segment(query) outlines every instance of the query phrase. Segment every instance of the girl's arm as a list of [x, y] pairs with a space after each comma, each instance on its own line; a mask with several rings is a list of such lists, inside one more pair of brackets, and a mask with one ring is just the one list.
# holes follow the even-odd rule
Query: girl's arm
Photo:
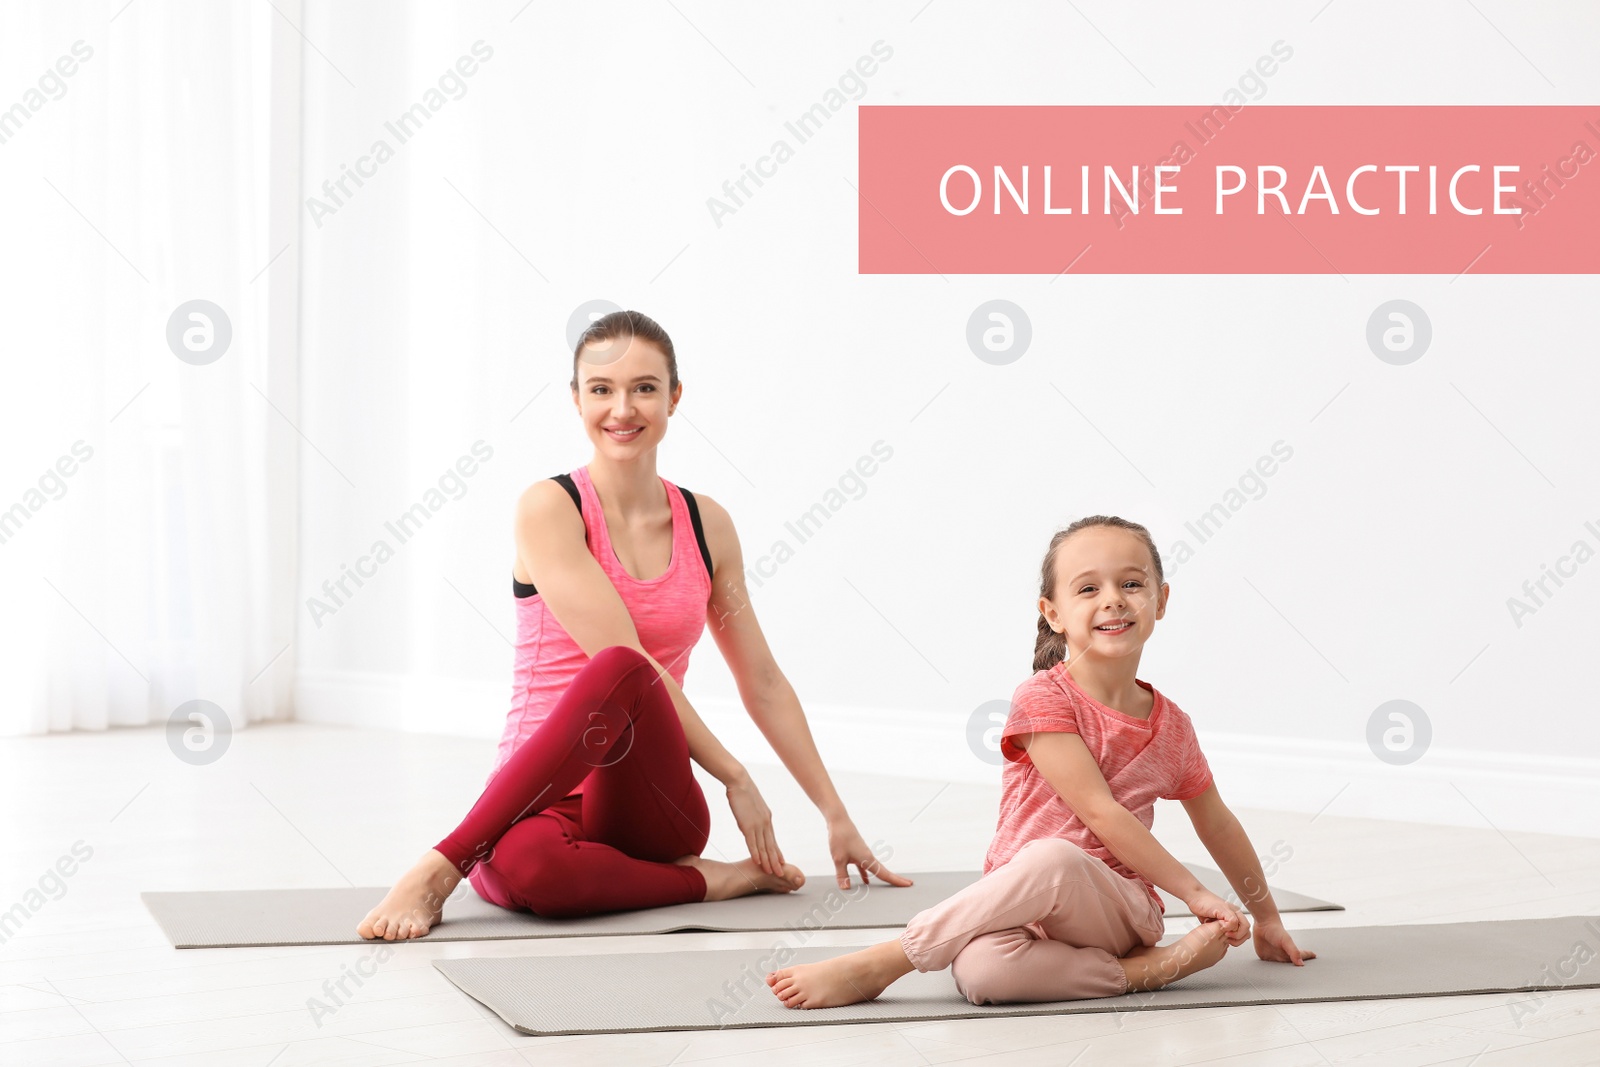
[[[554, 481], [544, 480], [531, 485], [518, 500], [514, 525], [517, 554], [554, 617], [590, 658], [606, 647], [620, 645], [641, 652], [651, 663], [666, 686], [681, 721], [691, 758], [732, 791], [749, 783], [748, 772], [708, 729], [670, 674], [642, 646], [630, 615], [619, 594], [586, 546], [583, 519], [564, 490]], [[762, 867], [781, 871], [781, 856], [772, 845], [774, 855], [767, 857]]]
[[868, 871], [893, 885], [908, 886], [914, 882], [887, 869], [868, 848], [853, 823], [822, 761], [797, 695], [777, 665], [748, 598], [740, 543], [731, 518], [723, 507], [706, 495], [697, 494], [709, 551], [713, 555], [714, 575], [706, 622], [735, 679], [744, 708], [782, 762], [825, 818], [840, 888], [849, 888], [848, 865], [856, 864], [866, 884]]
[[1200, 795], [1182, 802], [1200, 840], [1226, 877], [1243, 903], [1259, 923], [1278, 922], [1281, 917], [1269, 890], [1258, 857], [1242, 826], [1232, 812], [1221, 800], [1214, 781]]
[[1316, 958], [1317, 953], [1299, 947], [1284, 927], [1254, 849], [1240, 823], [1222, 801], [1214, 782], [1199, 795], [1182, 802], [1202, 842], [1256, 920], [1254, 933], [1257, 955], [1265, 960], [1304, 965], [1304, 960]]
[[1036, 768], [1075, 813], [1119, 860], [1190, 906], [1198, 917], [1215, 917], [1227, 923], [1231, 939], [1243, 940], [1246, 928], [1243, 917], [1219, 897], [1202, 909], [1196, 906], [1197, 899], [1210, 893], [1190, 871], [1164, 848], [1148, 829], [1113, 797], [1098, 766], [1081, 737], [1075, 733], [1054, 731], [1012, 736], [1013, 744], [1027, 751]]

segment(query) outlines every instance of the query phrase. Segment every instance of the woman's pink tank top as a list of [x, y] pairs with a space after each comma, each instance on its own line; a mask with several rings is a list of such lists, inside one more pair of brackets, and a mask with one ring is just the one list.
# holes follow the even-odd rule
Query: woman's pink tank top
[[[699, 546], [686, 502], [677, 486], [662, 477], [672, 509], [672, 554], [667, 570], [658, 577], [641, 581], [628, 574], [615, 554], [598, 496], [585, 466], [570, 473], [579, 490], [588, 546], [623, 601], [645, 650], [682, 686], [690, 652], [702, 634], [712, 585]], [[511, 706], [489, 778], [493, 778], [514, 752], [543, 722], [553, 705], [590, 659], [547, 608], [542, 593], [516, 598], [517, 630]]]

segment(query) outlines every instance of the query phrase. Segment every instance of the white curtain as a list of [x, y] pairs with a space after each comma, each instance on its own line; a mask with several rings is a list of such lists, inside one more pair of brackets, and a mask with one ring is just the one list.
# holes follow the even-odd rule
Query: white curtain
[[[25, 3], [0, 9], [0, 326], [0, 732], [11, 735], [165, 722], [178, 706], [198, 698], [220, 706], [234, 729], [262, 719], [288, 719], [293, 650], [298, 411], [296, 349], [300, 5], [119, 0], [93, 4]], [[220, 307], [232, 331], [222, 356], [203, 365], [180, 358], [168, 344], [168, 321], [179, 306], [197, 299]]]

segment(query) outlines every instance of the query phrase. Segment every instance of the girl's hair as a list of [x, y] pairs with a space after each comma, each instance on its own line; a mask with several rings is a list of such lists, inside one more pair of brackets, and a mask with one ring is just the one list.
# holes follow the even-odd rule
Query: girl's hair
[[610, 341], [619, 338], [634, 337], [653, 343], [665, 354], [669, 375], [668, 392], [675, 390], [679, 382], [675, 353], [671, 339], [666, 332], [656, 321], [640, 312], [625, 309], [607, 314], [593, 321], [580, 337], [574, 349], [573, 376], [570, 386], [575, 392], [578, 388], [578, 363], [585, 345]]
[[[1082, 529], [1093, 526], [1113, 527], [1131, 531], [1143, 539], [1150, 553], [1154, 566], [1157, 589], [1164, 581], [1164, 574], [1160, 555], [1147, 529], [1141, 525], [1117, 516], [1093, 515], [1079, 519], [1053, 535], [1041, 568], [1040, 597], [1054, 598], [1055, 564], [1059, 548], [1070, 536]], [[1063, 661], [1066, 655], [1066, 635], [1053, 630], [1042, 612], [1037, 621], [1037, 633], [1033, 664], [1034, 671], [1050, 669]]]

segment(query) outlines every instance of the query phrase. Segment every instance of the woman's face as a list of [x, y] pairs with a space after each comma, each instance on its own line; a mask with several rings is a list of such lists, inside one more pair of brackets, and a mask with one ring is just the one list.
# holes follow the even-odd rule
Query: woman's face
[[655, 343], [635, 337], [625, 336], [585, 346], [577, 362], [579, 386], [574, 399], [587, 433], [598, 451], [620, 461], [638, 457], [656, 446], [665, 434], [669, 414], [681, 395], [682, 384], [669, 396], [667, 358]]
[[1142, 538], [1132, 532], [1114, 527], [1094, 526], [1084, 528], [1065, 540], [1057, 550], [1054, 597], [1039, 599], [1039, 609], [1053, 628], [1065, 631], [1069, 661], [1087, 653], [1108, 658], [1137, 655], [1153, 632], [1155, 621], [1163, 616], [1169, 586], [1156, 586], [1150, 553]]

